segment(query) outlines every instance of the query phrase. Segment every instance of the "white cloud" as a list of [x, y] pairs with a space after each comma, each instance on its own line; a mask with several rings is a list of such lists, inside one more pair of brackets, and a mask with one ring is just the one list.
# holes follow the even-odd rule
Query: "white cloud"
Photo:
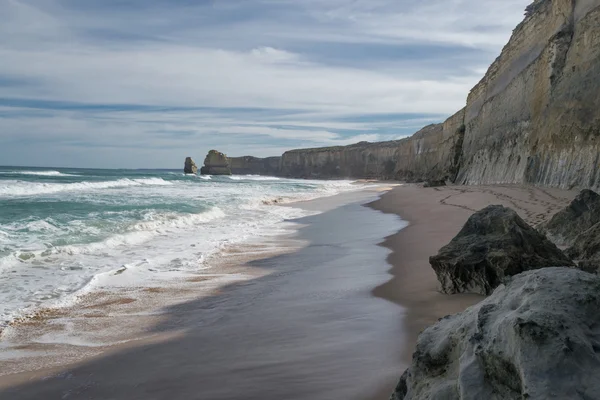
[[[69, 146], [122, 144], [134, 146], [145, 138], [151, 148], [175, 147], [189, 139], [235, 150], [235, 140], [255, 140], [262, 155], [285, 146], [329, 145], [402, 136], [410, 129], [438, 120], [463, 106], [469, 89], [480, 79], [486, 65], [495, 57], [530, 0], [430, 0], [418, 2], [391, 0], [233, 0], [198, 3], [150, 0], [130, 9], [109, 8], [100, 1], [69, 3], [58, 0], [7, 0], [0, 3], [0, 96], [5, 99], [37, 101], [122, 105], [123, 109], [28, 111], [16, 107], [0, 108], [0, 135], [24, 138], [50, 138]], [[131, 111], [138, 105], [157, 106], [156, 110]], [[391, 114], [410, 114], [405, 117], [385, 118]], [[162, 108], [189, 109], [185, 111], [166, 111]], [[252, 149], [247, 143], [237, 149]]]

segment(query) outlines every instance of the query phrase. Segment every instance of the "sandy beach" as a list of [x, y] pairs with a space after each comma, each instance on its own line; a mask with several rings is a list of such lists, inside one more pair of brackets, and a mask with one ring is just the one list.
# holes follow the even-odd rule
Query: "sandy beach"
[[[510, 185], [478, 186], [450, 186], [435, 188], [426, 188], [416, 185], [404, 185], [384, 194], [381, 199], [371, 204], [372, 207], [387, 213], [396, 213], [409, 222], [410, 226], [387, 238], [383, 244], [393, 251], [388, 258], [393, 278], [388, 282], [374, 289], [373, 294], [399, 304], [406, 309], [406, 314], [403, 320], [403, 347], [401, 356], [403, 364], [408, 365], [419, 334], [425, 328], [433, 324], [441, 317], [459, 312], [483, 299], [483, 296], [463, 294], [450, 296], [440, 293], [437, 288], [438, 283], [435, 274], [428, 261], [430, 256], [434, 255], [457, 234], [470, 215], [490, 204], [501, 204], [517, 211], [530, 225], [534, 226], [546, 220], [565, 206], [576, 196], [577, 192], [555, 189]], [[385, 400], [396, 382], [390, 382], [374, 399]]]
[[473, 212], [490, 204], [502, 204], [515, 209], [532, 225], [541, 223], [575, 197], [575, 192], [515, 186], [492, 186], [423, 188], [414, 184], [394, 187], [367, 207], [362, 206], [378, 196], [373, 192], [308, 202], [302, 206], [324, 212], [298, 221], [302, 226], [294, 239], [307, 245], [295, 251], [253, 261], [237, 272], [254, 273], [253, 279], [232, 283], [201, 298], [175, 302], [162, 310], [159, 318], [148, 319], [148, 314], [116, 312], [112, 307], [132, 307], [126, 302], [106, 304], [102, 312], [119, 316], [130, 326], [143, 321], [142, 340], [105, 349], [79, 362], [0, 376], [0, 399], [64, 398], [77, 399], [237, 399], [242, 395], [247, 399], [334, 399], [338, 398], [386, 400], [408, 363], [419, 332], [443, 316], [461, 311], [483, 298], [475, 295], [446, 296], [437, 291], [437, 279], [427, 260], [455, 235]]

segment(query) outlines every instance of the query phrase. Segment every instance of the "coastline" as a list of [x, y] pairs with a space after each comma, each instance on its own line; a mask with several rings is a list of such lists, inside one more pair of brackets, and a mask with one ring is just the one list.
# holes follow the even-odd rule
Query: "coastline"
[[[359, 400], [365, 398], [397, 375], [401, 308], [372, 296], [371, 290], [389, 279], [385, 259], [390, 251], [377, 245], [385, 237], [404, 227], [400, 219], [362, 206], [381, 195], [376, 191], [361, 191], [304, 202], [299, 206], [324, 210], [319, 214], [295, 220], [300, 229], [289, 239], [306, 244], [290, 252], [260, 256], [236, 268], [255, 275], [250, 279], [230, 283], [202, 296], [165, 306], [159, 314], [149, 316], [139, 312], [129, 316], [117, 309], [135, 304], [110, 304], [103, 308], [118, 307], [107, 314], [135, 324], [149, 317], [140, 340], [111, 346], [95, 355], [73, 363], [0, 377], [0, 395], [16, 399], [25, 399], [61, 397], [68, 393], [74, 398], [184, 398], [233, 399], [243, 392], [246, 398], [328, 399], [340, 395]], [[197, 288], [206, 282], [196, 283]]]
[[570, 202], [578, 194], [574, 191], [513, 185], [475, 186], [448, 186], [436, 188], [424, 188], [418, 185], [406, 184], [383, 194], [380, 199], [368, 204], [374, 209], [398, 215], [409, 223], [408, 227], [386, 238], [382, 245], [392, 251], [386, 260], [391, 266], [391, 279], [373, 290], [374, 295], [402, 306], [405, 310], [403, 321], [403, 342], [400, 356], [403, 368], [398, 371], [396, 379], [386, 382], [371, 400], [387, 400], [402, 372], [410, 363], [419, 333], [442, 317], [464, 311], [468, 307], [481, 301], [484, 297], [472, 294], [446, 295], [438, 291], [436, 276], [428, 261], [430, 256], [434, 255], [456, 235], [472, 213], [491, 204], [500, 204], [513, 208], [530, 224], [534, 226], [547, 219]]

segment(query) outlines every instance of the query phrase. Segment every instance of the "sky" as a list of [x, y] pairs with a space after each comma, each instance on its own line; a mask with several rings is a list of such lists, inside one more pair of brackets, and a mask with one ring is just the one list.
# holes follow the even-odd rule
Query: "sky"
[[200, 164], [207, 151], [214, 148], [233, 156], [273, 156], [294, 148], [327, 146], [396, 139], [408, 136], [427, 124], [442, 121], [464, 106], [468, 92], [479, 80], [507, 42], [530, 0], [83, 0], [0, 0], [0, 165], [108, 168], [180, 168], [186, 156], [192, 156]]

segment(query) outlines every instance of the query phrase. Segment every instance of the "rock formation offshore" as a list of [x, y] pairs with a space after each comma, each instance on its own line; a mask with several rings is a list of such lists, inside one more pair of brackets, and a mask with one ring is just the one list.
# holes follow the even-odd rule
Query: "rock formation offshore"
[[516, 27], [508, 43], [482, 79], [469, 93], [465, 107], [442, 123], [427, 126], [412, 136], [401, 140], [375, 143], [363, 142], [348, 146], [293, 150], [266, 160], [240, 161], [243, 173], [265, 174], [303, 178], [370, 178], [415, 181], [429, 180], [440, 181], [447, 180], [460, 184], [524, 183], [565, 188], [600, 188], [600, 28], [600, 0], [537, 0], [527, 8], [524, 21]]
[[184, 173], [189, 174], [196, 174], [198, 170], [198, 169], [195, 163], [191, 157], [187, 157], [185, 161], [184, 168]]

